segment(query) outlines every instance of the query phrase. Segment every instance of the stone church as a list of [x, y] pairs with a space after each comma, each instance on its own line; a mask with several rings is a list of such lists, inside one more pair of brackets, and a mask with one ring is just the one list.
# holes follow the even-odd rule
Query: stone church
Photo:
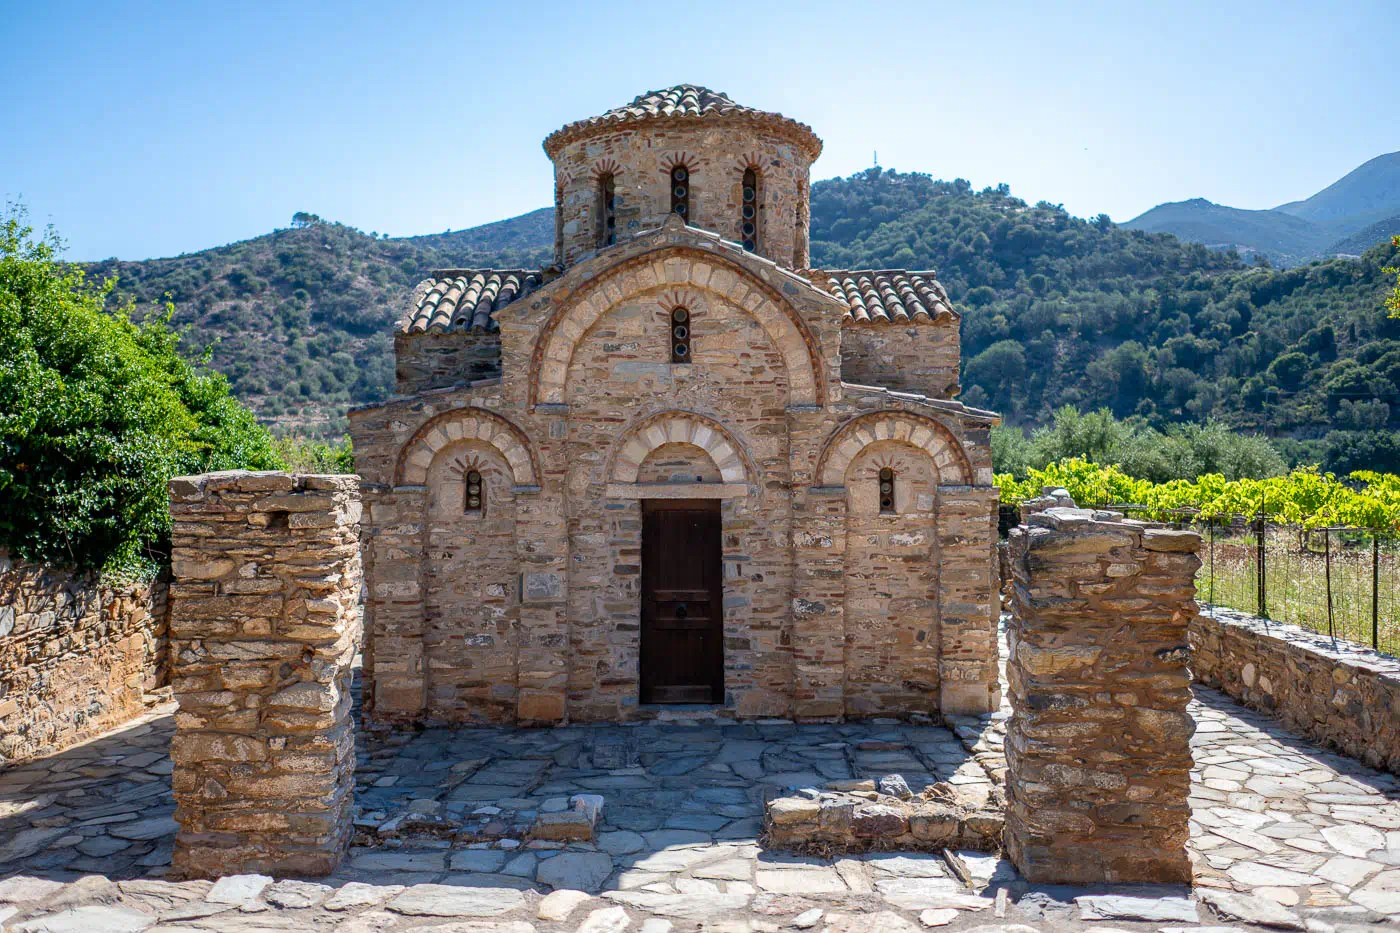
[[564, 126], [543, 141], [554, 167], [555, 261], [543, 269], [447, 269], [417, 285], [395, 332], [397, 395], [349, 414], [365, 506], [363, 554], [366, 582], [365, 713], [379, 723], [547, 723], [633, 720], [704, 707], [725, 717], [818, 719], [979, 712], [997, 708], [996, 502], [988, 438], [997, 415], [958, 403], [960, 317], [931, 271], [812, 269], [809, 253], [810, 169], [823, 144], [809, 126], [686, 84], [639, 96], [628, 105]]

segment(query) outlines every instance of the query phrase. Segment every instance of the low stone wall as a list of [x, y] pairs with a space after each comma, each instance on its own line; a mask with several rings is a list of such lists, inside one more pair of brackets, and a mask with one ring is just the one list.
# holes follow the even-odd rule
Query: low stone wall
[[1274, 714], [1290, 729], [1377, 768], [1400, 774], [1400, 661], [1355, 644], [1311, 633], [1291, 624], [1278, 623], [1226, 609], [1199, 615], [1191, 622], [1192, 670], [1196, 681], [1223, 691], [1246, 705]]
[[773, 798], [764, 803], [764, 845], [798, 852], [851, 853], [870, 851], [939, 851], [953, 849], [999, 852], [1004, 824], [1004, 803], [998, 790], [989, 796], [976, 793], [975, 787], [939, 782], [914, 795], [901, 775], [888, 775], [878, 780], [850, 780], [827, 783], [825, 790], [803, 789], [793, 796]]
[[103, 732], [145, 711], [145, 700], [168, 682], [167, 641], [167, 588], [164, 581], [140, 582], [112, 587], [95, 576], [14, 559], [0, 551], [0, 764], [53, 752]]
[[1193, 721], [1188, 713], [1187, 627], [1197, 613], [1194, 584], [1200, 536], [1122, 518], [1121, 513], [1056, 506], [1032, 515], [1010, 534], [1013, 595], [1007, 672], [1013, 710], [1006, 736], [1008, 810], [1005, 835], [1008, 854], [1029, 881], [1049, 883], [1190, 882], [1191, 872], [1187, 851]]
[[171, 630], [175, 695], [180, 704], [170, 751], [176, 769], [172, 778], [179, 824], [171, 872], [177, 878], [212, 877], [251, 871], [285, 875], [326, 875], [335, 869], [350, 841], [355, 759], [350, 670], [360, 636], [359, 477], [232, 471], [172, 479], [170, 488], [173, 529]]

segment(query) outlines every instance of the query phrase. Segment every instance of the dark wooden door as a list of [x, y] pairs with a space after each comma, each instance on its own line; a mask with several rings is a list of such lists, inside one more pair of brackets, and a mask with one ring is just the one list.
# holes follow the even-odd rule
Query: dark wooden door
[[720, 500], [643, 500], [642, 601], [640, 666], [641, 703], [723, 703], [723, 610]]

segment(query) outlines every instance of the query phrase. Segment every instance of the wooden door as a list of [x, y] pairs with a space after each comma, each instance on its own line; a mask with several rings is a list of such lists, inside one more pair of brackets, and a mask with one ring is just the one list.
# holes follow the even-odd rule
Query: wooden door
[[642, 597], [640, 664], [641, 703], [723, 703], [723, 605], [720, 500], [643, 500]]

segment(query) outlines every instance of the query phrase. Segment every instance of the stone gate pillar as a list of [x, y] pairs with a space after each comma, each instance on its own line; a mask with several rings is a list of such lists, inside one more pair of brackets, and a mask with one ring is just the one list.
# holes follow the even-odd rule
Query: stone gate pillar
[[1119, 513], [1055, 506], [1032, 516], [1010, 534], [1013, 599], [1008, 675], [1013, 711], [1006, 738], [1008, 811], [1004, 838], [1011, 858], [1028, 880], [1039, 883], [1190, 882], [1191, 870], [1186, 851], [1193, 723], [1188, 711], [1187, 627], [1196, 612], [1194, 579], [1200, 536], [1122, 518]]
[[323, 875], [334, 871], [350, 840], [355, 757], [350, 688], [352, 662], [360, 637], [359, 477], [231, 471], [172, 479], [169, 486], [173, 520], [171, 634], [174, 694], [179, 703], [171, 749], [179, 831], [173, 857], [172, 878], [212, 877], [253, 871], [285, 875]]

